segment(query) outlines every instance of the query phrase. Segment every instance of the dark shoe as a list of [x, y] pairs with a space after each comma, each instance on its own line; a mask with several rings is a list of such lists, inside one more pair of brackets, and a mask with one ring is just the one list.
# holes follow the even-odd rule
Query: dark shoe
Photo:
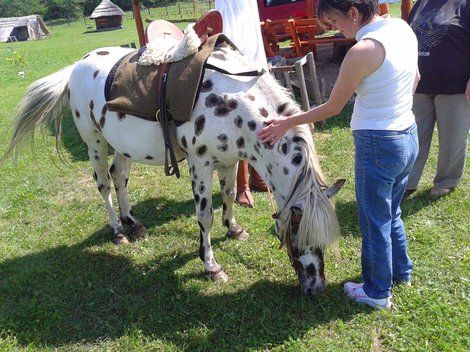
[[253, 208], [254, 204], [254, 199], [249, 189], [245, 189], [239, 190], [237, 188], [237, 195], [235, 201], [239, 205], [244, 207]]
[[429, 194], [430, 196], [435, 197], [440, 197], [448, 195], [450, 193], [452, 189], [450, 188], [442, 188], [434, 187], [430, 190]]

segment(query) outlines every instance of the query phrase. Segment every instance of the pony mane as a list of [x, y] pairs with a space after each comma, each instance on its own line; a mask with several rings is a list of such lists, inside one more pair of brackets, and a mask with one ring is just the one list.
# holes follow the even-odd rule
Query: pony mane
[[327, 188], [327, 182], [321, 170], [318, 160], [310, 130], [306, 125], [294, 127], [293, 131], [295, 135], [303, 139], [306, 143], [300, 143], [303, 157], [297, 173], [291, 185], [289, 196], [280, 213], [281, 226], [280, 231], [281, 244], [290, 238], [292, 207], [301, 205], [302, 209], [302, 216], [297, 233], [297, 245], [299, 249], [305, 249], [310, 247], [322, 249], [334, 242], [339, 238], [340, 229], [335, 210], [334, 204], [325, 194], [324, 189]]
[[[334, 204], [323, 191], [328, 187], [327, 181], [321, 169], [313, 141], [313, 125], [304, 124], [293, 128], [286, 134], [292, 138], [297, 137], [304, 140], [297, 144], [302, 149], [301, 153], [303, 157], [289, 191], [289, 196], [279, 213], [280, 225], [279, 237], [283, 245], [290, 239], [292, 207], [301, 205], [303, 212], [296, 237], [298, 248], [303, 249], [310, 247], [319, 248], [324, 248], [338, 239], [340, 231], [339, 225], [336, 215]], [[276, 111], [279, 104], [288, 101], [289, 105], [283, 113], [285, 115], [291, 115], [301, 112], [299, 105], [294, 101], [290, 92], [279, 84], [271, 75], [264, 75], [259, 81], [259, 86], [263, 93], [270, 97], [269, 101], [272, 106], [272, 111]]]
[[[334, 205], [326, 195], [323, 190], [328, 187], [326, 179], [321, 170], [313, 142], [313, 127], [305, 124], [293, 128], [287, 132], [286, 136], [292, 138], [296, 137], [303, 140], [297, 144], [302, 150], [303, 157], [290, 188], [287, 201], [283, 205], [279, 213], [280, 225], [279, 237], [281, 241], [281, 245], [286, 243], [290, 237], [292, 207], [301, 205], [303, 212], [296, 238], [298, 249], [304, 249], [310, 247], [323, 248], [337, 240], [340, 232]], [[275, 112], [279, 117], [278, 107], [282, 104], [287, 104], [282, 114], [286, 116], [301, 112], [299, 105], [294, 100], [290, 91], [283, 87], [268, 73], [261, 76], [257, 81], [257, 87], [265, 97], [270, 111]], [[238, 51], [229, 46], [223, 44], [216, 47], [212, 57], [217, 60], [215, 53], [219, 51], [226, 55], [226, 60], [217, 62], [222, 65], [230, 64], [232, 71], [236, 72], [254, 68], [254, 64]]]

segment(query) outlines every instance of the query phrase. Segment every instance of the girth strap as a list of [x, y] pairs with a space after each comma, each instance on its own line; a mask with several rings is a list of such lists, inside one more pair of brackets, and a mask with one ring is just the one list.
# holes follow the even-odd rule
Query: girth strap
[[[160, 80], [158, 86], [157, 84], [158, 95], [160, 98], [160, 108], [157, 112], [157, 119], [160, 123], [162, 128], [163, 136], [165, 147], [165, 161], [164, 170], [166, 176], [171, 176], [175, 174], [177, 178], [180, 178], [180, 174], [178, 166], [178, 162], [176, 159], [173, 147], [171, 140], [169, 122], [168, 111], [166, 101], [166, 96], [167, 78], [170, 64], [165, 64], [165, 63], [160, 66]], [[170, 159], [170, 164], [168, 161], [168, 155]]]
[[[168, 111], [166, 97], [167, 79], [169, 70], [171, 63], [162, 63], [159, 72], [160, 78], [157, 87], [157, 91], [160, 101], [160, 108], [157, 112], [157, 119], [160, 123], [162, 128], [165, 147], [165, 161], [164, 170], [167, 177], [175, 174], [177, 178], [180, 178], [180, 174], [171, 139], [170, 133]], [[212, 69], [227, 75], [244, 76], [252, 77], [261, 76], [266, 72], [264, 69], [235, 73], [227, 71], [219, 67], [206, 63], [204, 65], [204, 69]], [[167, 160], [169, 156], [170, 161]]]

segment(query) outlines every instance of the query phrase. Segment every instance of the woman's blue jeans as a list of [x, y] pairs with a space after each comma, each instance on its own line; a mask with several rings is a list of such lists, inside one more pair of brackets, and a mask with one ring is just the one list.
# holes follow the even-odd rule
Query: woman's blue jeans
[[405, 282], [410, 281], [412, 269], [412, 262], [407, 253], [407, 241], [404, 226], [401, 217], [400, 203], [404, 195], [409, 174], [418, 153], [418, 141], [416, 124], [403, 131], [371, 130], [353, 130], [356, 151], [355, 162], [355, 180], [359, 225], [362, 236], [362, 275], [364, 284], [363, 289], [369, 297], [377, 299], [389, 297], [391, 288], [393, 282]]

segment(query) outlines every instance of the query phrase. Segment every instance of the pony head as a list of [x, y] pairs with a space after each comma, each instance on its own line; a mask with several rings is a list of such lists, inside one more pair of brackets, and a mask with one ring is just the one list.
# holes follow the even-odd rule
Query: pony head
[[280, 210], [273, 216], [276, 222], [276, 232], [281, 243], [281, 247], [286, 247], [291, 263], [298, 276], [302, 291], [306, 295], [312, 295], [320, 293], [326, 286], [324, 270], [324, 251], [327, 246], [338, 239], [340, 231], [332, 198], [344, 184], [345, 180], [338, 180], [333, 186], [328, 187], [318, 163], [311, 135], [307, 129], [300, 128], [293, 132], [303, 158], [285, 201], [280, 206]]
[[[326, 285], [326, 281], [324, 271], [324, 250], [326, 245], [335, 240], [339, 230], [336, 226], [337, 224], [336, 219], [330, 219], [331, 222], [328, 226], [334, 225], [332, 236], [323, 243], [317, 242], [322, 232], [313, 232], [301, 230], [302, 219], [304, 224], [310, 220], [304, 218], [304, 213], [301, 204], [297, 204], [284, 212], [289, 219], [281, 219], [282, 214], [278, 213], [273, 214], [275, 222], [276, 233], [281, 242], [280, 248], [285, 246], [292, 265], [298, 277], [303, 293], [308, 296], [314, 295], [322, 292]], [[332, 186], [323, 190], [324, 194], [328, 199], [338, 192], [340, 188], [344, 185], [345, 179], [340, 179]], [[311, 212], [306, 210], [306, 217], [310, 216]], [[317, 229], [317, 231], [325, 231], [325, 229]]]

